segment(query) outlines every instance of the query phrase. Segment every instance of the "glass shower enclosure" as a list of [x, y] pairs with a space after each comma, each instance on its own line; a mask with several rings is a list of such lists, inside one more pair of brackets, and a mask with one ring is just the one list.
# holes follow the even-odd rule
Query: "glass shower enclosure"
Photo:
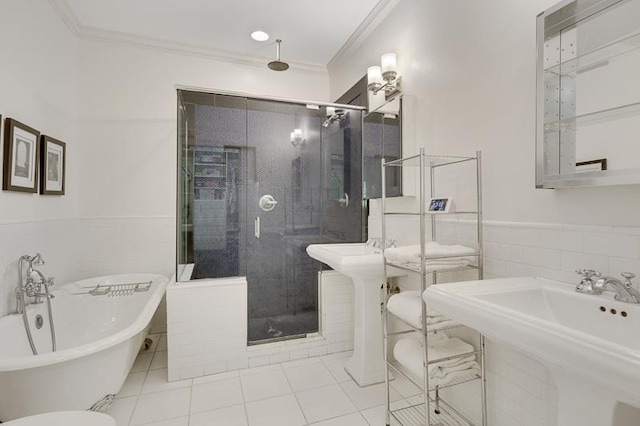
[[361, 156], [362, 142], [362, 109], [330, 106], [178, 90], [178, 227], [177, 274], [179, 282], [245, 276], [248, 284], [248, 344], [303, 337], [319, 331], [317, 273], [323, 266], [306, 254], [308, 244], [338, 242], [361, 242], [363, 237]]

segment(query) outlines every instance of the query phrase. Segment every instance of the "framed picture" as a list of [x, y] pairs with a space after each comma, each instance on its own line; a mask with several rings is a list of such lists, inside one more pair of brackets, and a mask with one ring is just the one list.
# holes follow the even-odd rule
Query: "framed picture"
[[42, 155], [40, 175], [40, 193], [46, 195], [64, 195], [65, 191], [66, 150], [66, 144], [47, 135], [42, 135], [41, 140], [41, 151]]
[[36, 130], [13, 119], [7, 118], [5, 125], [4, 157], [3, 166], [3, 190], [36, 193], [38, 184], [39, 144], [40, 133]]
[[576, 172], [597, 171], [607, 170], [607, 158], [602, 158], [604, 159], [600, 159], [578, 162], [576, 162]]
[[455, 211], [455, 205], [452, 197], [439, 197], [437, 198], [430, 198], [430, 199], [427, 205], [427, 213], [435, 214], [440, 213], [451, 213]]

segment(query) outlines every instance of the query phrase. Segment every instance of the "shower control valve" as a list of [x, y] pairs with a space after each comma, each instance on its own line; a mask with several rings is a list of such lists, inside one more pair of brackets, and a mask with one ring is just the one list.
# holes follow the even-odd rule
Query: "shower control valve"
[[275, 207], [277, 204], [277, 202], [272, 195], [265, 195], [260, 198], [259, 203], [259, 207], [264, 211], [272, 211]]

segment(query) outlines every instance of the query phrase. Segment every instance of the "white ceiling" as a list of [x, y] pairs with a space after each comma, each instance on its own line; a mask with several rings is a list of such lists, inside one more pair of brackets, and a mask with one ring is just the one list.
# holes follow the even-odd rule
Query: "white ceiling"
[[[274, 0], [270, 1], [262, 0], [55, 0], [59, 7], [62, 2], [66, 12], [65, 21], [74, 20], [73, 25], [81, 32], [109, 34], [132, 38], [151, 39], [220, 52], [241, 57], [270, 59], [275, 58], [275, 38], [282, 38], [282, 60], [312, 65], [326, 66], [334, 56], [368, 17], [368, 21], [373, 21], [372, 16], [389, 0]], [[267, 42], [258, 42], [251, 39], [249, 34], [256, 30], [266, 31], [271, 37]]]

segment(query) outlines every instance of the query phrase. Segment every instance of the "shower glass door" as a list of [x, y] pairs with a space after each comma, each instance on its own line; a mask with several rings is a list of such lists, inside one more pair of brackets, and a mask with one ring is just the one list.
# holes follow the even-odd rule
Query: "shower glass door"
[[186, 129], [179, 155], [179, 220], [184, 226], [178, 236], [179, 262], [193, 265], [188, 280], [246, 276], [248, 287], [248, 343], [253, 344], [302, 337], [319, 332], [318, 303], [318, 272], [324, 266], [307, 255], [308, 244], [362, 241], [361, 172], [361, 111], [347, 110], [330, 120], [334, 112], [324, 107], [295, 103], [184, 91], [180, 93], [183, 107], [178, 114]]
[[247, 249], [248, 313], [249, 311], [248, 338], [250, 345], [275, 339], [302, 337], [318, 331], [318, 300], [317, 273], [320, 265], [307, 255], [306, 246], [312, 242], [318, 242], [322, 234], [321, 205], [322, 146], [320, 136], [321, 112], [299, 104], [251, 99], [247, 100], [247, 148], [255, 158], [255, 169], [253, 175], [248, 177], [247, 196], [247, 222], [253, 227], [248, 239]]

